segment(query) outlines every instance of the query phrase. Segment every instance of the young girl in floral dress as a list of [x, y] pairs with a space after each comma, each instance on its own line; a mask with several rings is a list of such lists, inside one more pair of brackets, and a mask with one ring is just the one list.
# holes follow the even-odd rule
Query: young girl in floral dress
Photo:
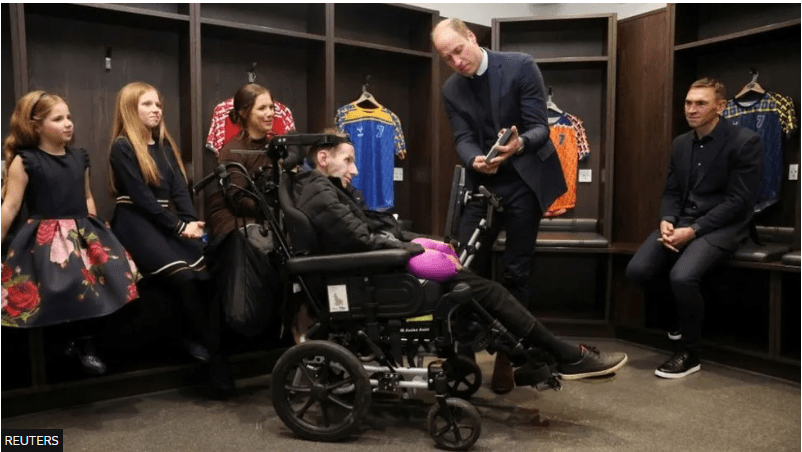
[[[96, 210], [89, 184], [89, 159], [85, 150], [68, 147], [73, 135], [73, 127], [68, 106], [61, 97], [41, 91], [34, 91], [19, 99], [11, 118], [10, 133], [4, 144], [7, 174], [2, 189], [2, 236], [4, 240], [24, 201], [29, 212], [29, 219], [20, 228], [7, 248], [6, 259], [2, 266], [2, 326], [30, 328], [82, 320], [108, 315], [138, 297], [136, 282], [139, 276], [136, 267], [104, 221], [95, 216]], [[82, 344], [70, 344], [68, 351], [79, 357], [85, 370], [99, 374], [105, 372], [105, 366], [95, 355], [90, 341]]]

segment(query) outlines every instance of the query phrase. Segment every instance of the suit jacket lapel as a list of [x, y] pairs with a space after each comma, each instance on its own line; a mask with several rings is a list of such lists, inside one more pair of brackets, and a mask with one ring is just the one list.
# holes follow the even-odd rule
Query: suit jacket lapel
[[488, 81], [490, 89], [490, 97], [493, 123], [496, 130], [501, 130], [499, 113], [500, 109], [501, 86], [504, 75], [500, 56], [491, 51], [487, 50], [488, 58]]

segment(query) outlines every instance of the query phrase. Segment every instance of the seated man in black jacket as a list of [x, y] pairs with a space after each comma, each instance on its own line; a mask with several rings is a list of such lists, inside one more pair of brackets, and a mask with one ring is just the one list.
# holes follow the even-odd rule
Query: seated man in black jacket
[[[297, 208], [305, 213], [317, 231], [319, 244], [323, 253], [347, 253], [392, 248], [407, 249], [413, 256], [424, 252], [423, 247], [412, 241], [396, 227], [393, 235], [387, 233], [386, 223], [366, 216], [357, 191], [349, 184], [356, 173], [354, 148], [346, 134], [338, 134], [340, 143], [314, 146], [310, 148], [308, 159], [315, 169], [296, 174], [294, 194]], [[460, 269], [455, 277], [441, 283], [446, 290], [450, 290], [460, 283], [466, 283], [471, 289], [472, 297], [511, 332], [546, 351], [556, 359], [558, 372], [563, 379], [571, 380], [610, 374], [622, 367], [628, 360], [625, 353], [600, 353], [595, 348], [582, 345], [577, 346], [558, 339], [532, 316], [502, 285], [478, 276], [465, 269]], [[535, 384], [528, 377], [529, 371], [534, 379], [534, 370], [524, 366], [515, 372], [518, 384]]]

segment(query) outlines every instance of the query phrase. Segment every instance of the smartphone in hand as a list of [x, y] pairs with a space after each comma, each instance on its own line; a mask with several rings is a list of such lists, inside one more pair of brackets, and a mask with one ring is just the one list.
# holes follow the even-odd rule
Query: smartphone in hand
[[500, 146], [506, 145], [512, 135], [512, 131], [511, 128], [507, 128], [505, 131], [498, 139], [486, 156], [485, 162], [489, 162], [498, 155], [497, 147]]

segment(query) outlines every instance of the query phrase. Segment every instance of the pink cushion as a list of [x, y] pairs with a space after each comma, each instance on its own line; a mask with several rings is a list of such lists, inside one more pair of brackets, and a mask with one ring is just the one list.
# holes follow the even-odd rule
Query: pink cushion
[[455, 252], [448, 244], [428, 239], [417, 238], [412, 241], [417, 243], [427, 249], [424, 253], [410, 258], [407, 269], [410, 273], [419, 278], [427, 279], [438, 282], [445, 281], [457, 275], [458, 270], [456, 262], [458, 258]]

